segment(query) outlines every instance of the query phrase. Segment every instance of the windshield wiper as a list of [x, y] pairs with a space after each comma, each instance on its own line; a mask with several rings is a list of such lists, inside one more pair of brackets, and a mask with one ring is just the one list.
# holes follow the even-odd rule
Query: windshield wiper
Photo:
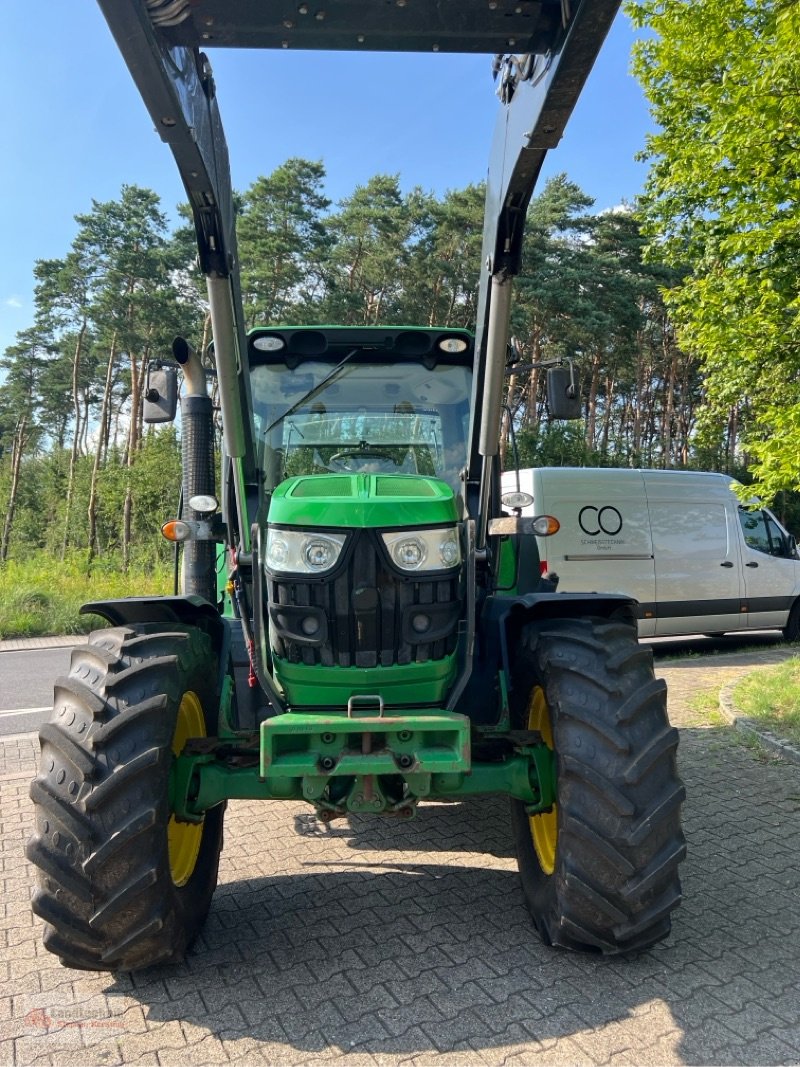
[[297, 410], [316, 396], [332, 381], [336, 378], [341, 370], [358, 351], [358, 349], [353, 349], [315, 386], [294, 403], [268, 426], [262, 433], [265, 438], [280, 423]]

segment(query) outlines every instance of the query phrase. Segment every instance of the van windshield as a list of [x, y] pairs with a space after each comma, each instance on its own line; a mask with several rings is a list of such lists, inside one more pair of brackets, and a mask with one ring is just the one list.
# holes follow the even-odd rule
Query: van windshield
[[460, 472], [466, 464], [466, 442], [471, 384], [471, 369], [447, 363], [428, 368], [422, 363], [386, 363], [355, 358], [336, 364], [325, 361], [306, 361], [293, 370], [281, 363], [266, 363], [252, 367], [251, 376], [255, 425], [267, 488], [293, 475], [327, 473], [387, 473], [410, 474], [441, 478], [457, 492]]

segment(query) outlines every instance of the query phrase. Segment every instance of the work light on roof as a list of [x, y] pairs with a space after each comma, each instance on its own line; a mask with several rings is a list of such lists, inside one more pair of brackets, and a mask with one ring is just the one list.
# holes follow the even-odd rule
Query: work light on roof
[[278, 336], [270, 335], [260, 336], [254, 339], [253, 344], [254, 348], [261, 351], [272, 352], [279, 351], [285, 347], [285, 340]]
[[461, 353], [465, 351], [468, 346], [467, 341], [459, 337], [450, 337], [439, 340], [438, 347], [443, 351], [450, 354]]
[[505, 507], [514, 509], [528, 507], [534, 503], [533, 497], [529, 494], [521, 491], [505, 492], [501, 497], [501, 502]]

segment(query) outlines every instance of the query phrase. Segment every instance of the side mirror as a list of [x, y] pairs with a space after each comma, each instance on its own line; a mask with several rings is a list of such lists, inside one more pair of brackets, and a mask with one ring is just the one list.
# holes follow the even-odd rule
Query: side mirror
[[798, 551], [796, 538], [790, 534], [786, 538], [786, 543], [787, 557], [791, 559], [798, 559]]
[[552, 419], [574, 420], [582, 418], [582, 409], [579, 382], [571, 366], [551, 368], [547, 370], [546, 389], [548, 411]]
[[519, 341], [515, 336], [511, 336], [508, 341], [507, 348], [507, 353], [506, 364], [507, 368], [512, 368], [522, 360], [522, 349]]
[[142, 402], [142, 413], [143, 421], [148, 424], [154, 424], [172, 422], [176, 417], [178, 395], [177, 370], [173, 368], [153, 368], [148, 370], [147, 379]]

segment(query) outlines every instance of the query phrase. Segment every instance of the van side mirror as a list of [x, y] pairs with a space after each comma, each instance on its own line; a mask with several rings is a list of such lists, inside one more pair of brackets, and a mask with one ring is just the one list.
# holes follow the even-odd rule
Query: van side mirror
[[552, 419], [574, 420], [582, 418], [582, 408], [579, 382], [573, 368], [569, 367], [555, 367], [547, 370], [546, 384], [547, 402], [548, 411]]
[[789, 533], [786, 538], [786, 547], [787, 557], [791, 559], [798, 559], [798, 551], [796, 538]]
[[176, 368], [149, 368], [142, 403], [142, 413], [143, 421], [148, 424], [154, 424], [172, 422], [176, 417], [178, 395], [177, 372]]

